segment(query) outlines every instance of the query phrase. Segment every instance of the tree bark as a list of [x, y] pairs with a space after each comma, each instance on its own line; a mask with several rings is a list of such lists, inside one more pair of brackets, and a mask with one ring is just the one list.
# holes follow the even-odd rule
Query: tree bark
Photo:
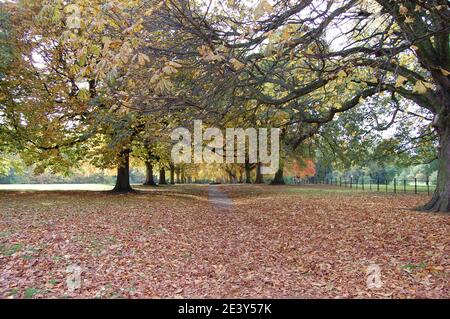
[[143, 185], [151, 186], [155, 186], [157, 185], [153, 177], [153, 165], [151, 161], [149, 160], [145, 162], [146, 168], [146, 177], [145, 181]]
[[161, 168], [159, 174], [159, 184], [162, 185], [167, 185], [167, 183], [165, 175], [165, 168]]
[[434, 194], [430, 202], [425, 205], [421, 210], [431, 212], [441, 212], [450, 213], [450, 123], [441, 123], [437, 128], [439, 135], [439, 151], [438, 160], [439, 162], [438, 169], [437, 186]]
[[130, 181], [129, 180], [130, 176], [129, 171], [129, 160], [130, 150], [123, 150], [120, 155], [121, 161], [118, 166], [117, 173], [116, 183], [114, 188], [113, 191], [116, 192], [123, 193], [132, 192], [133, 190], [130, 185]]
[[176, 174], [176, 180], [179, 185], [181, 182], [181, 169], [178, 167], [175, 172]]
[[249, 163], [245, 163], [245, 173], [246, 177], [245, 182], [246, 184], [250, 184], [252, 183], [251, 178], [251, 165]]
[[170, 165], [170, 183], [171, 185], [175, 185], [175, 166], [172, 162]]
[[280, 167], [277, 171], [275, 175], [273, 181], [272, 179], [271, 185], [284, 185], [286, 184], [284, 180], [283, 172], [283, 168], [281, 165]]
[[185, 169], [183, 168], [181, 168], [180, 171], [180, 175], [181, 183], [184, 184], [186, 183]]
[[256, 175], [255, 184], [262, 184], [264, 183], [263, 176], [261, 173], [261, 164], [259, 161], [256, 166]]
[[239, 178], [238, 183], [241, 184], [244, 182], [244, 174], [241, 168], [239, 171]]
[[[281, 160], [279, 166], [279, 167], [276, 173], [275, 174], [274, 178], [271, 183], [271, 185], [284, 185], [286, 184], [284, 178], [284, 164]], [[280, 139], [281, 145], [284, 147], [282, 148], [284, 151], [286, 134], [286, 129], [284, 128], [283, 128], [280, 135]]]

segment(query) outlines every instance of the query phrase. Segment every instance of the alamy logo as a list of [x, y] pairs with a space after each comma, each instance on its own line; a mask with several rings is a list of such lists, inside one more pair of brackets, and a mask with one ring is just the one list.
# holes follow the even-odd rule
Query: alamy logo
[[194, 123], [194, 130], [193, 139], [191, 133], [187, 128], [181, 127], [172, 131], [171, 138], [173, 142], [176, 142], [172, 149], [171, 156], [172, 160], [175, 164], [184, 163], [226, 163], [230, 164], [235, 163], [243, 164], [247, 162], [253, 164], [258, 163], [262, 163], [261, 170], [261, 174], [275, 174], [279, 167], [279, 128], [270, 128], [270, 142], [268, 137], [269, 131], [267, 128], [249, 128], [245, 129], [241, 128], [225, 128], [225, 139], [222, 131], [218, 128], [208, 128], [204, 131], [202, 121], [196, 120]]
[[66, 278], [66, 281], [67, 289], [71, 292], [75, 291], [76, 289], [80, 289], [81, 285], [81, 276], [82, 270], [80, 266], [75, 264], [71, 265], [70, 265], [65, 269], [68, 274]]
[[366, 284], [368, 289], [378, 289], [382, 288], [383, 284], [381, 278], [381, 269], [379, 265], [375, 264], [371, 264], [367, 269], [366, 274], [367, 275]]

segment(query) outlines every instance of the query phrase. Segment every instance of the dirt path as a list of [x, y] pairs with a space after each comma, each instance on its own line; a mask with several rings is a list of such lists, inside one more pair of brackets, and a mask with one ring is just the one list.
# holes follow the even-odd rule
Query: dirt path
[[229, 209], [233, 207], [233, 202], [222, 190], [221, 191], [219, 186], [214, 185], [210, 185], [208, 188], [208, 199], [216, 208], [221, 209]]

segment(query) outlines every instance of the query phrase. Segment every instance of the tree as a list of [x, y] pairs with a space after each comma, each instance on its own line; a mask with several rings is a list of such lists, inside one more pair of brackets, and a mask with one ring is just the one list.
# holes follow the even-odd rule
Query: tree
[[130, 155], [130, 150], [128, 149], [124, 149], [120, 154], [119, 162], [117, 170], [117, 175], [116, 182], [115, 186], [113, 190], [115, 192], [123, 193], [127, 193], [132, 191], [132, 189], [130, 185], [130, 167], [129, 163]]
[[[374, 1], [346, 0], [338, 4], [331, 1], [319, 7], [315, 1], [303, 1], [298, 3], [278, 2], [273, 8], [267, 1], [261, 0], [252, 17], [242, 11], [249, 8], [242, 2], [232, 2], [225, 13], [219, 7], [207, 12], [201, 7], [192, 6], [188, 8], [177, 1], [171, 1], [172, 6], [178, 9], [175, 14], [180, 29], [193, 36], [197, 45], [203, 48], [199, 53], [202, 59], [211, 62], [220, 71], [221, 83], [227, 82], [226, 88], [239, 86], [246, 95], [237, 95], [236, 99], [254, 99], [260, 103], [283, 106], [289, 105], [298, 115], [298, 122], [311, 126], [311, 135], [316, 134], [321, 126], [332, 121], [337, 114], [345, 112], [363, 103], [366, 98], [389, 92], [399, 99], [412, 101], [434, 118], [432, 123], [439, 140], [438, 156], [439, 162], [438, 186], [432, 200], [423, 208], [430, 211], [450, 211], [450, 133], [449, 78], [450, 74], [449, 39], [449, 10], [446, 1], [400, 1], [384, 0]], [[267, 86], [275, 87], [279, 94], [275, 98], [264, 91]], [[304, 104], [295, 102], [306, 97], [320, 102]], [[343, 39], [342, 44], [336, 43], [339, 38]], [[334, 36], [326, 38], [331, 31]], [[206, 23], [197, 23], [198, 19]]]
[[148, 156], [146, 160], [145, 159], [146, 174], [146, 178], [144, 182], [144, 185], [151, 186], [155, 186], [157, 185], [155, 181], [154, 182], [153, 171], [153, 156], [152, 152], [150, 148], [148, 148]]

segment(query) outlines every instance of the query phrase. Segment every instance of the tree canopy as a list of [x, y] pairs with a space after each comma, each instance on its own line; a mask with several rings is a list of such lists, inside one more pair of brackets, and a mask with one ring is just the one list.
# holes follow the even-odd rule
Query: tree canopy
[[[126, 174], [130, 156], [175, 171], [170, 155], [169, 131], [179, 126], [190, 126], [194, 118], [223, 129], [227, 127], [278, 127], [282, 129], [282, 160], [292, 168], [292, 158], [315, 158], [318, 150], [344, 167], [392, 157], [399, 163], [425, 163], [438, 159], [437, 190], [425, 210], [449, 212], [450, 208], [450, 87], [449, 7], [446, 0], [415, 0], [401, 1], [383, 0], [303, 1], [123, 0], [75, 1], [41, 0], [0, 3], [0, 153], [17, 153], [28, 163], [35, 163], [37, 172], [47, 169], [63, 172], [80, 162], [87, 161], [99, 167], [118, 166], [118, 175]], [[232, 176], [251, 168], [244, 166], [222, 168]], [[124, 191], [131, 189], [125, 181]], [[283, 180], [281, 167], [278, 179]]]

